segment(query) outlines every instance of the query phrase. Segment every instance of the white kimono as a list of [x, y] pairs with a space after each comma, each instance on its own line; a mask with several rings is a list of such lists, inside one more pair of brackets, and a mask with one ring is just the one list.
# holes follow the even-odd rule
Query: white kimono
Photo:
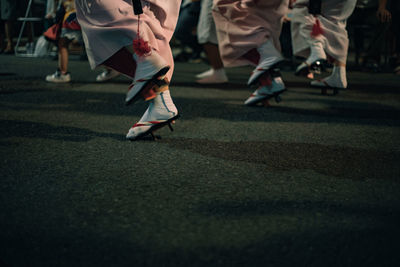
[[346, 28], [346, 23], [349, 16], [353, 13], [357, 0], [322, 0], [321, 14], [317, 16], [321, 26], [323, 34], [316, 37], [311, 37], [312, 28], [316, 20], [314, 16], [308, 12], [308, 6], [309, 0], [296, 0], [293, 7], [291, 25], [293, 54], [297, 56], [301, 56], [305, 58], [309, 56], [310, 52], [309, 48], [314, 38], [318, 38], [322, 43], [326, 53], [337, 61], [345, 63], [347, 59], [348, 48], [349, 44], [348, 36]]

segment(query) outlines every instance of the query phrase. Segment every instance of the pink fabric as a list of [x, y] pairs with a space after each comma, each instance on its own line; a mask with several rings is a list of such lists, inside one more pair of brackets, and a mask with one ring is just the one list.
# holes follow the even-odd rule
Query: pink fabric
[[[102, 64], [125, 46], [130, 46], [137, 35], [137, 30], [138, 16], [133, 14], [132, 0], [110, 0], [106, 1], [94, 0], [76, 0], [77, 16], [82, 29], [83, 36], [90, 65], [94, 68]], [[176, 25], [181, 0], [148, 0], [142, 2], [144, 13], [140, 15], [140, 35], [144, 40], [149, 42], [150, 46], [160, 54], [171, 67], [170, 71], [167, 73], [167, 77], [171, 80], [174, 64], [172, 54], [169, 43]], [[131, 73], [132, 69], [123, 71], [123, 73]]]
[[214, 0], [213, 14], [217, 29], [217, 34], [221, 56], [225, 66], [230, 67], [243, 65], [254, 64], [254, 57], [253, 52], [250, 52], [252, 56], [248, 59], [249, 51], [255, 49], [268, 40], [271, 39], [278, 50], [280, 50], [280, 44], [279, 39], [282, 23], [282, 17], [286, 14], [290, 0], [261, 0], [257, 1], [253, 0]]

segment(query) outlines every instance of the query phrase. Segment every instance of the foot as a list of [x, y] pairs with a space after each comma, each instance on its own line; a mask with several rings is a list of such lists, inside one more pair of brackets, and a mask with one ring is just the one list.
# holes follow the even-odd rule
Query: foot
[[220, 69], [214, 70], [216, 69], [211, 69], [211, 72], [207, 75], [203, 75], [203, 77], [195, 82], [202, 84], [216, 84], [227, 83], [228, 81], [228, 76], [227, 78], [224, 68]]
[[302, 76], [312, 79], [314, 78], [314, 74], [321, 74], [323, 70], [323, 65], [324, 59], [318, 59], [313, 62], [309, 63], [306, 62], [308, 61], [303, 62], [296, 68], [295, 75], [298, 76]]
[[169, 90], [168, 90], [159, 94], [152, 100], [151, 100], [148, 108], [138, 123], [134, 124], [130, 129], [127, 134], [126, 138], [132, 141], [137, 140], [143, 137], [164, 126], [169, 125], [180, 116], [171, 98]]
[[324, 95], [329, 95], [328, 90], [332, 90], [331, 96], [332, 95], [337, 95], [339, 92], [339, 90], [347, 89], [346, 88], [347, 85], [345, 85], [342, 83], [338, 83], [333, 80], [334, 79], [328, 79], [331, 77], [327, 77], [327, 78], [320, 80], [316, 80], [311, 82], [311, 86], [313, 87], [320, 88], [321, 90], [321, 94]]
[[272, 80], [269, 84], [265, 84], [256, 89], [252, 95], [246, 100], [244, 104], [248, 106], [252, 106], [269, 99], [273, 97], [275, 97], [276, 101], [279, 102], [280, 100], [279, 95], [285, 91], [286, 90], [285, 86], [281, 77], [274, 77], [276, 78], [272, 78]]
[[346, 70], [345, 66], [336, 66], [336, 64], [333, 68], [332, 73], [331, 75], [321, 80], [312, 81], [310, 86], [322, 88], [345, 89], [347, 88], [347, 83]]
[[112, 79], [120, 75], [120, 73], [119, 72], [112, 69], [106, 69], [96, 77], [96, 81], [99, 82], [104, 82]]
[[212, 75], [214, 71], [211, 67], [210, 69], [201, 73], [196, 75], [195, 77], [198, 79], [199, 79]]
[[263, 64], [259, 64], [253, 71], [248, 81], [248, 85], [251, 86], [257, 83], [259, 78], [265, 73], [276, 67], [282, 60], [281, 58], [270, 58], [267, 64], [264, 60]]
[[46, 80], [47, 82], [58, 83], [67, 83], [71, 81], [71, 76], [69, 72], [68, 72], [64, 74], [59, 70], [57, 70], [54, 74], [48, 75], [46, 76]]
[[[141, 97], [141, 93], [142, 94], [146, 92], [142, 92], [152, 88], [151, 84], [156, 83], [160, 80], [163, 80], [164, 75], [168, 72], [170, 68], [165, 61], [156, 51], [152, 51], [152, 53], [148, 56], [141, 57], [133, 56], [137, 64], [135, 76], [134, 81], [130, 87], [125, 100], [126, 105], [133, 103]], [[154, 95], [144, 100], [149, 100], [155, 97], [154, 93]]]
[[271, 69], [274, 69], [282, 60], [283, 62], [283, 58], [281, 54], [276, 48], [271, 40], [268, 40], [268, 41], [258, 47], [257, 50], [260, 56], [260, 60], [258, 64], [254, 70], [253, 71], [248, 81], [248, 85], [251, 86], [257, 83], [260, 76]]

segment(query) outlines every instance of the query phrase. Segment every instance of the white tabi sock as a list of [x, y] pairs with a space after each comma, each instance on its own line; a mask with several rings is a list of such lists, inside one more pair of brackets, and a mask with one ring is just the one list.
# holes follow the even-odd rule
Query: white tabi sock
[[315, 42], [311, 44], [310, 48], [311, 52], [309, 57], [307, 58], [306, 62], [309, 66], [310, 65], [314, 62], [320, 59], [324, 59], [325, 60], [327, 58], [326, 55], [325, 51], [324, 51], [322, 42]]

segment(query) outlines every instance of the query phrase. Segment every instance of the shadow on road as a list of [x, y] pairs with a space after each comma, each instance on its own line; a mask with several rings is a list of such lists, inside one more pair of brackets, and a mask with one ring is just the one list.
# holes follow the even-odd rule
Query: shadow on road
[[0, 139], [7, 138], [21, 137], [26, 138], [39, 138], [55, 140], [59, 140], [75, 142], [86, 142], [94, 138], [102, 137], [105, 138], [112, 138], [116, 140], [126, 142], [125, 136], [116, 134], [95, 132], [90, 130], [75, 127], [59, 126], [54, 126], [49, 124], [43, 123], [25, 121], [9, 120], [0, 120], [0, 127], [2, 130], [0, 134]]
[[[243, 105], [243, 99], [229, 98], [231, 99], [174, 97], [175, 103], [185, 119], [194, 119], [200, 117], [222, 119], [230, 121], [241, 121], [250, 122], [254, 121], [277, 122], [303, 122], [338, 123], [361, 125], [374, 125], [399, 126], [400, 110], [384, 104], [362, 102], [358, 101], [345, 101], [330, 97], [323, 97], [317, 100], [325, 108], [311, 109], [304, 107], [294, 107], [276, 104], [270, 108], [256, 107], [247, 107]], [[47, 112], [68, 111], [102, 115], [129, 116], [141, 116], [148, 103], [137, 103], [128, 107], [124, 105], [124, 94], [106, 92], [102, 93], [63, 89], [64, 90], [51, 90], [28, 93], [24, 92], [24, 99], [17, 94], [9, 94], [2, 101], [3, 106], [10, 110], [42, 110]], [[297, 92], [298, 97], [284, 98], [284, 102], [300, 101], [302, 102], [311, 101], [304, 97], [303, 92]]]
[[396, 163], [400, 162], [400, 153], [368, 150], [346, 147], [332, 146], [316, 144], [277, 142], [259, 142], [255, 141], [239, 142], [225, 142], [210, 140], [182, 138], [174, 138], [168, 139], [166, 138], [159, 141], [165, 143], [181, 150], [186, 150], [206, 156], [209, 156], [226, 160], [245, 162], [264, 165], [266, 170], [273, 171], [305, 170], [309, 169], [324, 175], [352, 179], [389, 179], [398, 180], [400, 176], [400, 166]]

